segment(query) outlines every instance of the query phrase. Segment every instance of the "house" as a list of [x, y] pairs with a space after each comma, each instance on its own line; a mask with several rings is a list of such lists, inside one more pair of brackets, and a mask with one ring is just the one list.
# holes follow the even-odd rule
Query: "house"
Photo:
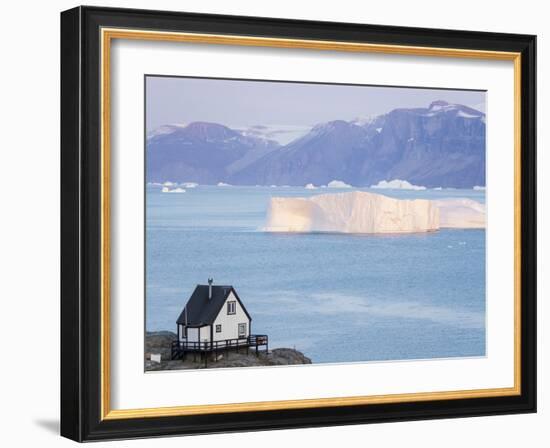
[[247, 353], [250, 347], [254, 347], [257, 355], [258, 348], [264, 346], [267, 353], [268, 347], [268, 336], [251, 334], [252, 319], [238, 295], [234, 287], [229, 285], [214, 285], [211, 277], [206, 285], [197, 285], [191, 296], [177, 319], [177, 340], [172, 343], [172, 359], [185, 359], [186, 353], [201, 354], [213, 353], [215, 355], [222, 351], [227, 352], [232, 349], [246, 348]]
[[249, 338], [252, 319], [236, 292], [232, 286], [213, 285], [213, 279], [208, 279], [208, 285], [197, 285], [194, 291], [177, 320], [177, 333], [179, 341], [192, 342], [201, 342], [222, 341]]

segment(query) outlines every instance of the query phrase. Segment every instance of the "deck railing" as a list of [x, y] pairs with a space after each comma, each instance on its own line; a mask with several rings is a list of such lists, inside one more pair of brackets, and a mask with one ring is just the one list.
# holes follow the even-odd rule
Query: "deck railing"
[[258, 347], [263, 346], [268, 347], [268, 335], [251, 335], [245, 338], [238, 338], [215, 341], [173, 341], [171, 347], [171, 358], [176, 359], [185, 355], [185, 353], [205, 353], [222, 351], [226, 350], [252, 347], [257, 349]]

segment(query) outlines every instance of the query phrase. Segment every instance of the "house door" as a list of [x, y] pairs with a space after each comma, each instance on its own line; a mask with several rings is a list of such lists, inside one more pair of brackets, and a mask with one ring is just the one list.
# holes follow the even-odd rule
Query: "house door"
[[246, 337], [246, 333], [247, 325], [246, 323], [239, 323], [238, 326], [238, 337], [240, 338], [244, 338]]

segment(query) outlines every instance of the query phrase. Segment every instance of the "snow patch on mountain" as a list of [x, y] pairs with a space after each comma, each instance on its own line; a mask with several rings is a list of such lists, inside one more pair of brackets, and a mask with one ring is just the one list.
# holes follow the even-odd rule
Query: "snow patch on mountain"
[[187, 125], [187, 123], [178, 123], [180, 124], [176, 124], [164, 125], [152, 130], [147, 133], [147, 139], [150, 139], [157, 136], [169, 134], [173, 133], [179, 129], [185, 128]]
[[379, 115], [368, 115], [366, 116], [360, 116], [350, 121], [352, 122], [350, 123], [360, 126], [366, 126], [371, 124], [375, 122], [379, 117]]
[[285, 145], [307, 134], [311, 130], [312, 126], [302, 125], [285, 125], [270, 124], [266, 125], [255, 125], [247, 127], [235, 127], [234, 129], [240, 132], [243, 136], [252, 137], [274, 141], [281, 145]]
[[476, 115], [467, 113], [462, 110], [460, 110], [459, 112], [458, 110], [457, 116], [464, 118], [479, 118], [480, 116], [481, 115]]
[[440, 100], [432, 102], [427, 110], [427, 112], [422, 114], [422, 116], [429, 117], [433, 117], [440, 113], [446, 113], [451, 112], [455, 113], [457, 117], [472, 119], [478, 119], [485, 120], [485, 113], [475, 108], [467, 106], [458, 104], [449, 103], [445, 101]]
[[456, 104], [452, 104], [442, 100], [439, 100], [432, 102], [429, 107], [429, 110], [434, 112], [439, 111], [454, 110], [458, 107], [457, 106]]

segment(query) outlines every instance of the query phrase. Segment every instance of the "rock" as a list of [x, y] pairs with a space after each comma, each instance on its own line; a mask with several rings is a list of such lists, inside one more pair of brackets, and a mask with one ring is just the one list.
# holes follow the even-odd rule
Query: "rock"
[[145, 343], [145, 350], [146, 358], [150, 358], [150, 353], [157, 353], [161, 354], [161, 361], [170, 360], [171, 352], [171, 343], [176, 340], [176, 334], [172, 332], [168, 331], [161, 331], [159, 332], [146, 332]]
[[[265, 366], [285, 365], [308, 364], [312, 363], [311, 359], [307, 357], [302, 353], [294, 349], [286, 348], [278, 348], [271, 350], [267, 353], [263, 350], [259, 351], [257, 356], [254, 349], [249, 349], [248, 354], [242, 347], [238, 353], [234, 350], [218, 354], [218, 359], [216, 362], [212, 353], [208, 355], [207, 364], [206, 368], [244, 367]], [[197, 353], [195, 360], [190, 353], [185, 360], [170, 360], [171, 342], [176, 340], [176, 334], [168, 331], [163, 331], [159, 332], [147, 332], [145, 339], [145, 371], [179, 370], [198, 369], [205, 368], [205, 363]], [[154, 362], [149, 359], [151, 353], [161, 353], [161, 363]]]
[[267, 361], [267, 365], [285, 365], [306, 364], [310, 364], [312, 363], [311, 359], [307, 357], [302, 353], [296, 350], [288, 348], [279, 348], [272, 350], [266, 359]]

